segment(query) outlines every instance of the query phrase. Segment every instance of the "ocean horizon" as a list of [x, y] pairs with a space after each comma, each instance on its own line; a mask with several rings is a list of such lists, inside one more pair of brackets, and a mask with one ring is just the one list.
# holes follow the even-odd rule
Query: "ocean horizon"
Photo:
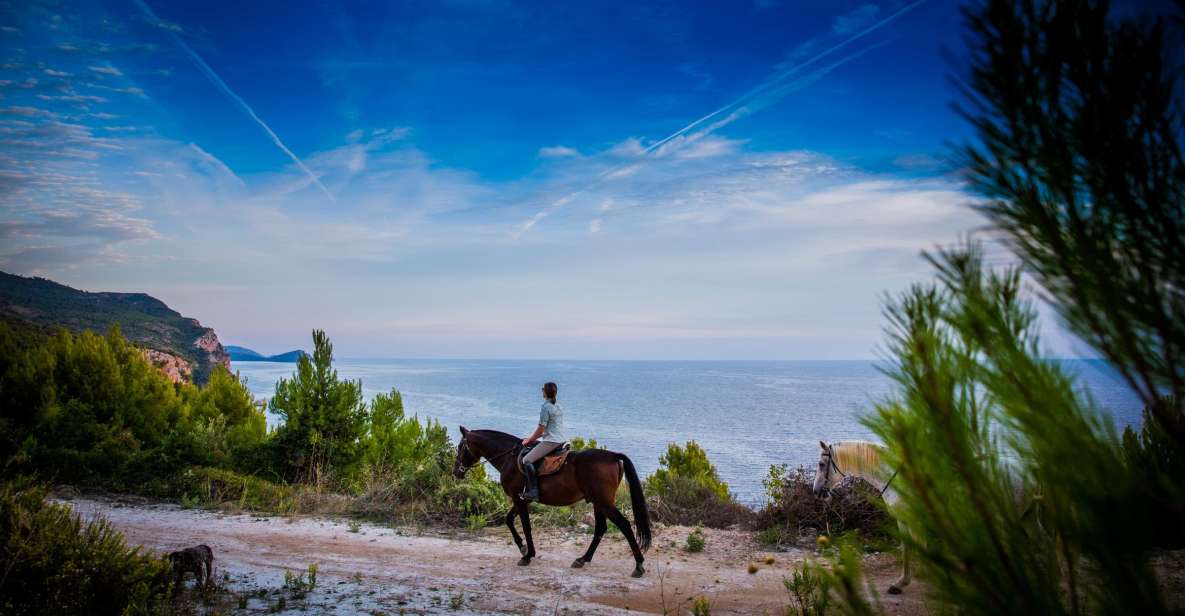
[[[472, 429], [494, 429], [525, 436], [534, 428], [541, 399], [539, 391], [542, 382], [555, 381], [560, 387], [559, 402], [565, 408], [568, 437], [595, 438], [601, 446], [629, 455], [642, 475], [653, 473], [669, 443], [699, 442], [739, 501], [756, 506], [765, 498], [761, 481], [771, 464], [812, 466], [817, 458], [818, 440], [877, 439], [859, 420], [892, 392], [892, 381], [877, 368], [880, 360], [559, 360], [340, 358], [333, 365], [342, 379], [361, 380], [366, 399], [395, 388], [401, 392], [407, 414], [442, 422], [456, 441], [460, 424]], [[1116, 430], [1139, 425], [1142, 405], [1113, 370], [1100, 360], [1057, 360], [1077, 376], [1078, 389], [1115, 423]], [[255, 398], [271, 398], [277, 380], [288, 377], [296, 370], [293, 363], [238, 361], [231, 366], [242, 375]], [[274, 428], [282, 420], [269, 412], [268, 425]]]

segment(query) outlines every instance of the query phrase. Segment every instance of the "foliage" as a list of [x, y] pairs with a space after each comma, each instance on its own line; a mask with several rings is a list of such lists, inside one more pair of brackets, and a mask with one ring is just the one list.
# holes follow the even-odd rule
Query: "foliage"
[[[803, 603], [797, 603], [794, 592], [795, 579], [784, 580], [787, 590], [797, 605], [787, 606], [787, 614], [794, 614], [794, 608], [805, 609], [809, 606], [818, 615], [827, 611], [858, 616], [871, 616], [885, 612], [875, 588], [865, 580], [863, 572], [863, 552], [859, 541], [850, 536], [844, 536], [833, 550], [830, 567], [811, 560], [805, 563], [801, 571], [802, 580], [797, 587], [807, 601]], [[974, 612], [980, 606], [960, 606]], [[797, 613], [812, 613], [804, 611]]]
[[710, 616], [711, 612], [711, 604], [706, 597], [701, 595], [694, 598], [691, 603], [691, 612], [692, 616]]
[[[888, 306], [890, 374], [900, 391], [866, 421], [888, 446], [888, 462], [899, 469], [894, 487], [902, 499], [892, 511], [912, 532], [902, 538], [916, 553], [937, 597], [947, 603], [992, 613], [1078, 613], [1086, 602], [1099, 611], [1159, 613], [1163, 608], [1147, 559], [1151, 540], [1147, 512], [1113, 430], [1096, 409], [1076, 395], [1074, 381], [1056, 364], [1040, 357], [1035, 308], [1022, 298], [1018, 271], [984, 272], [979, 251], [973, 247], [934, 256], [941, 286], [916, 286]], [[1082, 563], [1088, 563], [1096, 582], [1083, 584]]]
[[183, 420], [187, 410], [183, 398], [171, 382], [146, 362], [137, 349], [126, 342], [115, 327], [104, 337], [87, 331], [75, 336], [63, 331], [47, 339], [44, 343], [16, 355], [0, 378], [0, 392], [5, 424], [11, 431], [8, 443], [19, 444], [6, 452], [6, 462], [21, 471], [46, 473], [64, 480], [88, 480], [125, 476], [134, 464], [165, 444], [173, 427]]
[[577, 436], [572, 438], [569, 442], [570, 449], [574, 452], [590, 449], [604, 449], [598, 443], [595, 438], [585, 439], [582, 437]]
[[709, 460], [706, 453], [700, 445], [693, 440], [682, 447], [675, 443], [670, 443], [666, 453], [659, 457], [660, 466], [646, 481], [646, 491], [661, 495], [670, 494], [676, 489], [675, 485], [682, 478], [697, 486], [705, 487], [721, 500], [728, 500], [730, 497], [727, 484], [721, 481], [714, 466]]
[[364, 452], [363, 439], [366, 434], [368, 414], [363, 398], [360, 381], [341, 381], [332, 365], [332, 344], [322, 330], [313, 330], [313, 357], [302, 356], [297, 363], [296, 374], [290, 379], [282, 379], [277, 383], [270, 409], [285, 420], [273, 436], [287, 478], [319, 484], [332, 476], [342, 479], [353, 479]]
[[161, 350], [185, 359], [192, 366], [194, 383], [204, 384], [216, 364], [216, 356], [194, 345], [195, 340], [211, 331], [194, 319], [184, 317], [153, 297], [138, 293], [91, 293], [78, 290], [41, 278], [28, 278], [0, 272], [0, 319], [9, 320], [23, 330], [39, 330], [52, 334], [61, 328], [78, 334], [84, 331], [103, 332], [118, 326], [136, 347]]
[[692, 553], [698, 553], [703, 551], [706, 546], [706, 539], [704, 533], [702, 524], [697, 524], [687, 536], [685, 544], [685, 550]]
[[[1185, 548], [1185, 449], [1180, 448], [1149, 409], [1145, 407], [1142, 417], [1142, 429], [1137, 434], [1130, 426], [1125, 429], [1122, 440], [1124, 457], [1142, 484], [1142, 493], [1146, 495], [1145, 505], [1149, 508], [1153, 535], [1157, 546], [1167, 548]], [[1173, 402], [1160, 399], [1153, 403], [1175, 406]]]
[[[1088, 0], [991, 0], [967, 12], [973, 55], [963, 114], [974, 124], [980, 142], [963, 148], [960, 162], [971, 188], [987, 198], [979, 208], [1006, 238], [1066, 325], [1116, 367], [1179, 449], [1185, 448], [1185, 320], [1185, 183], [1181, 100], [1176, 89], [1180, 60], [1165, 49], [1165, 21], [1112, 20], [1108, 3]], [[1172, 396], [1156, 403], [1163, 392]]]
[[166, 563], [127, 546], [122, 535], [101, 518], [86, 523], [67, 506], [48, 502], [42, 489], [7, 485], [0, 487], [0, 572], [0, 611], [6, 614], [103, 614], [146, 613], [157, 610], [168, 597], [169, 579]]
[[813, 493], [813, 473], [801, 467], [791, 471], [784, 465], [772, 465], [763, 481], [767, 494], [767, 502], [754, 518], [754, 526], [761, 530], [759, 540], [768, 545], [779, 546], [794, 542], [803, 532], [835, 534], [856, 531], [866, 538], [880, 538], [886, 536], [888, 519], [880, 495], [870, 484], [856, 478], [847, 478], [831, 490], [829, 498], [820, 498]]
[[[447, 429], [438, 422], [430, 419], [422, 422], [416, 417], [406, 417], [400, 393], [393, 389], [389, 394], [377, 394], [370, 404], [369, 433], [365, 441], [364, 462], [367, 468], [379, 471], [394, 470], [415, 475], [429, 467], [440, 474], [451, 469], [453, 446], [447, 435]], [[432, 491], [438, 482], [423, 486], [425, 491]]]
[[239, 509], [284, 513], [294, 511], [297, 505], [297, 495], [294, 489], [288, 486], [276, 484], [256, 476], [240, 474], [230, 470], [213, 468], [194, 467], [186, 470], [179, 475], [175, 488], [185, 501], [191, 503], [199, 502], [217, 506], [226, 503], [237, 505]]
[[645, 482], [645, 490], [650, 500], [650, 510], [655, 521], [670, 524], [701, 524], [716, 528], [725, 528], [748, 520], [752, 513], [750, 509], [736, 502], [728, 491], [728, 486], [720, 480], [705, 451], [694, 441], [690, 441], [683, 447], [673, 443], [668, 445], [667, 453], [660, 457], [660, 466]]
[[817, 567], [809, 563], [805, 563], [800, 567], [795, 568], [790, 577], [783, 577], [783, 585], [789, 596], [791, 603], [785, 608], [785, 616], [824, 616], [828, 610], [830, 598], [830, 577], [824, 574], [820, 574]]

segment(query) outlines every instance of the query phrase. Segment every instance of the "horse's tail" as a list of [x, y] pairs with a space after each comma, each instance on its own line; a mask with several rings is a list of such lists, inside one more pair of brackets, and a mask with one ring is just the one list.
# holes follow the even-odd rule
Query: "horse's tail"
[[623, 464], [625, 476], [628, 482], [633, 512], [637, 529], [637, 536], [639, 547], [643, 552], [651, 546], [652, 532], [650, 518], [646, 499], [635, 468], [630, 459], [623, 454], [618, 453], [617, 458]]

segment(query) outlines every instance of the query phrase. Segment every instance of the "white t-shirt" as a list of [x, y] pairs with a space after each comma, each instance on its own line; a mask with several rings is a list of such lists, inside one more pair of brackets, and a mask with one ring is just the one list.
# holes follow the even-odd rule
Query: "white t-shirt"
[[557, 404], [545, 401], [542, 405], [538, 423], [546, 428], [539, 440], [542, 441], [561, 443], [566, 441], [566, 437], [564, 433], [563, 414], [563, 409]]

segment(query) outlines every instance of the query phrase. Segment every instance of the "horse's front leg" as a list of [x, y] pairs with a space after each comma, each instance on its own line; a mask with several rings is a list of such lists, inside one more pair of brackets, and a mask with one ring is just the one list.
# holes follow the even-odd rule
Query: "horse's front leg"
[[529, 516], [529, 503], [525, 502], [520, 499], [516, 499], [515, 506], [523, 527], [523, 531], [526, 541], [526, 551], [518, 563], [521, 567], [529, 564], [531, 559], [536, 555], [534, 547], [530, 521]]
[[[902, 573], [899, 579], [888, 588], [889, 594], [901, 594], [903, 590], [911, 581], [911, 571], [910, 550], [907, 541], [902, 540]], [[900, 526], [902, 536], [908, 531]]]
[[525, 555], [526, 551], [523, 542], [514, 525], [514, 519], [517, 513], [516, 509], [513, 505], [505, 516], [505, 522], [509, 529], [513, 539], [521, 554]]

